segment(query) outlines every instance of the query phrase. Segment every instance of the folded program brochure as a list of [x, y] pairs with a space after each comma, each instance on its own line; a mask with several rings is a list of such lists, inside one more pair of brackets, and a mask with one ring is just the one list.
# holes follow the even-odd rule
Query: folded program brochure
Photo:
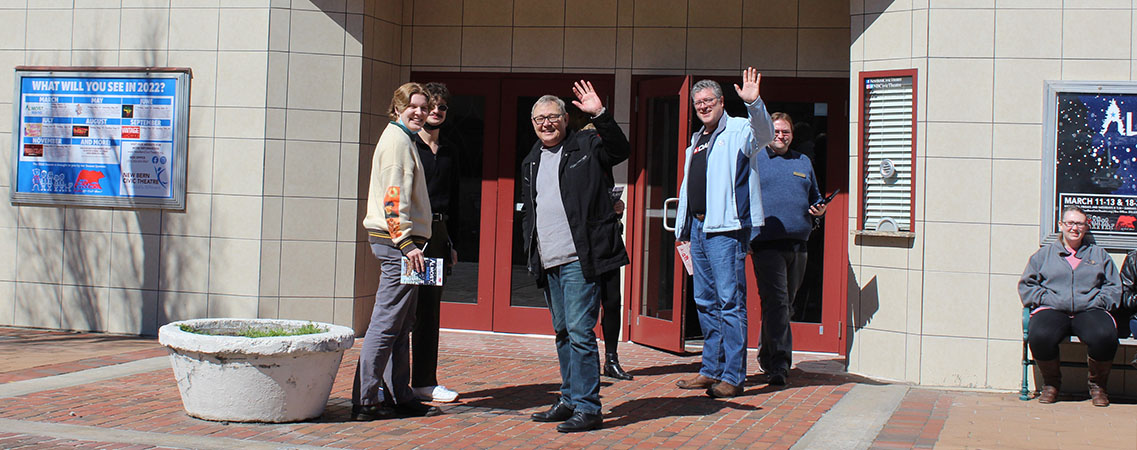
[[419, 272], [414, 271], [410, 268], [407, 257], [401, 258], [401, 284], [408, 285], [418, 285], [443, 286], [443, 274], [444, 264], [442, 258], [424, 258], [424, 270]]

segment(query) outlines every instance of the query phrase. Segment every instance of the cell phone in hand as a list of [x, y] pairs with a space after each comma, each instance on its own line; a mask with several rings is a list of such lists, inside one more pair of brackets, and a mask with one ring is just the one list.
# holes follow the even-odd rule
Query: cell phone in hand
[[827, 204], [831, 202], [840, 191], [840, 190], [841, 189], [837, 188], [828, 196], [819, 201], [814, 204], [815, 205]]

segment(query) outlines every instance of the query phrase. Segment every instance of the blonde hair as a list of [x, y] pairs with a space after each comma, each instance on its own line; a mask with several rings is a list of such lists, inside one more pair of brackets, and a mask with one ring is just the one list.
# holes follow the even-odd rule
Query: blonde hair
[[406, 109], [410, 103], [411, 99], [414, 95], [423, 95], [429, 101], [431, 97], [426, 90], [420, 83], [410, 82], [402, 85], [397, 89], [394, 92], [388, 112], [389, 119], [395, 121], [399, 119], [400, 112]]

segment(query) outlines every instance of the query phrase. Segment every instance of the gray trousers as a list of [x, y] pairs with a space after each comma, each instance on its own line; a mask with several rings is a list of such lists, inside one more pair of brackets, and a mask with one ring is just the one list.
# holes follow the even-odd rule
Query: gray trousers
[[756, 241], [752, 243], [752, 257], [761, 304], [761, 327], [758, 360], [766, 374], [778, 373], [787, 374], [792, 362], [792, 336], [789, 319], [792, 315], [792, 303], [803, 280], [808, 255], [804, 241], [790, 240], [778, 240], [776, 241]]
[[418, 290], [417, 286], [400, 284], [400, 261], [403, 254], [393, 246], [372, 243], [370, 247], [380, 263], [379, 283], [374, 307], [369, 325], [363, 340], [352, 393], [352, 404], [369, 406], [380, 404], [379, 392], [385, 381], [388, 388], [388, 397], [396, 403], [412, 403], [415, 398], [410, 386], [409, 337], [415, 321], [415, 312]]

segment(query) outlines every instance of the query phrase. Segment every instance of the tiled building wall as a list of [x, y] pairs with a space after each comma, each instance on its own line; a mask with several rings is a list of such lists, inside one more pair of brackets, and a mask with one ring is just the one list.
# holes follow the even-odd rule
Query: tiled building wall
[[[1016, 284], [1030, 254], [1038, 249], [1044, 80], [1135, 80], [1134, 10], [1129, 1], [1087, 1], [1083, 2], [978, 0], [968, 1], [853, 1], [852, 6], [851, 89], [850, 198], [858, 198], [856, 122], [859, 115], [857, 75], [862, 71], [917, 68], [918, 78], [915, 236], [914, 240], [850, 239], [850, 304], [850, 371], [923, 384], [1009, 389], [1016, 388], [1020, 379], [1021, 309]], [[1111, 382], [1114, 389], [1137, 390], [1137, 380], [1116, 376]], [[850, 209], [850, 229], [855, 229], [856, 203]]]

